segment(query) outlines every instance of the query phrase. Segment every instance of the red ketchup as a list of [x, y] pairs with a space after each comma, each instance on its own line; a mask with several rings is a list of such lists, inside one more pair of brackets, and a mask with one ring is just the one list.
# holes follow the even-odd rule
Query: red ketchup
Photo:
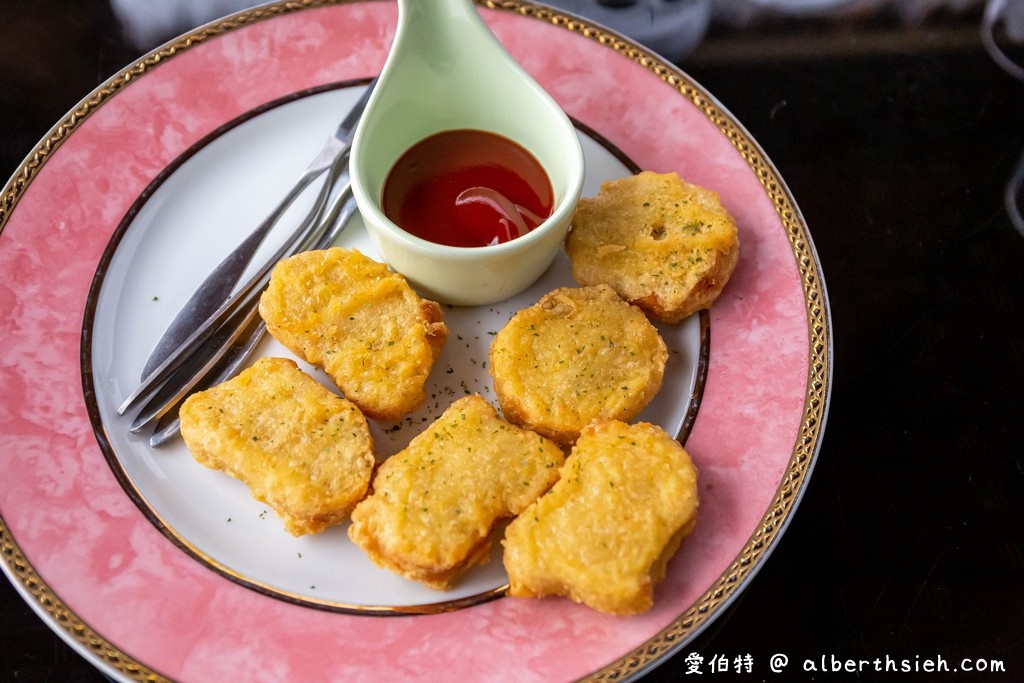
[[500, 135], [478, 130], [462, 129], [442, 132], [420, 141], [402, 155], [388, 174], [382, 193], [382, 210], [389, 219], [407, 232], [434, 243], [460, 247], [479, 247], [507, 242], [528, 233], [549, 217], [553, 207], [553, 192], [547, 174], [537, 160], [518, 144]]

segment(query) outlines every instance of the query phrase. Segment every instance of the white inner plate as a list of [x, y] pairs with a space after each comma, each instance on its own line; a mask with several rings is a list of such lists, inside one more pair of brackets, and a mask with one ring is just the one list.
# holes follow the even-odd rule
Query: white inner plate
[[[109, 263], [97, 276], [90, 303], [94, 308], [90, 357], [96, 405], [91, 407], [108, 460], [132, 499], [176, 544], [212, 569], [253, 588], [294, 602], [343, 611], [428, 612], [476, 602], [501, 593], [507, 582], [496, 541], [490, 563], [470, 570], [454, 589], [441, 593], [378, 568], [348, 539], [345, 524], [316, 535], [294, 539], [271, 510], [251, 497], [247, 487], [226, 475], [196, 464], [179, 437], [157, 450], [148, 445], [149, 432], [133, 435], [127, 429], [133, 415], [117, 416], [117, 407], [139, 385], [141, 370], [160, 335], [200, 282], [275, 206], [363, 90], [361, 86], [307, 94], [267, 108], [217, 132], [188, 152], [148, 189], [119, 228], [108, 248]], [[371, 423], [379, 458], [399, 451], [457, 398], [476, 392], [497, 406], [486, 364], [491, 339], [512, 315], [556, 287], [574, 285], [564, 253], [525, 294], [488, 307], [443, 307], [450, 338], [427, 383], [428, 402], [417, 412], [394, 424]], [[679, 436], [689, 411], [699, 398], [700, 316], [693, 316], [676, 326], [658, 325], [670, 352], [662, 390], [638, 419], [657, 424]], [[631, 174], [633, 170], [592, 135], [580, 132], [587, 167], [584, 196], [593, 196], [602, 181]], [[303, 195], [257, 254], [252, 271], [272, 253], [312, 202], [317, 182]], [[357, 214], [336, 243], [380, 260]], [[274, 340], [266, 336], [254, 356], [294, 356]], [[331, 389], [337, 390], [324, 374], [300, 362], [301, 366]]]

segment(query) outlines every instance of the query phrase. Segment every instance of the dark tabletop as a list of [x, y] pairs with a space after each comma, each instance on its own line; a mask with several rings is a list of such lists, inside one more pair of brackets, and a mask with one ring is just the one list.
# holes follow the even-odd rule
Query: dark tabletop
[[[687, 655], [700, 655], [701, 680], [1024, 681], [1024, 240], [1005, 212], [1004, 191], [1024, 153], [1024, 84], [997, 67], [978, 38], [979, 11], [933, 17], [917, 27], [887, 15], [851, 20], [771, 21], [741, 30], [717, 27], [680, 66], [722, 102], [760, 143], [791, 189], [813, 235], [831, 302], [834, 342], [834, 372], [830, 411], [817, 464], [787, 531], [746, 591], [695, 642], [649, 675], [650, 681], [689, 680]], [[0, 173], [6, 181], [54, 123], [93, 88], [139, 56], [139, 50], [124, 43], [106, 3], [80, 0], [4, 1], [0, 22]], [[40, 621], [5, 580], [0, 580], [0, 681], [94, 681], [105, 680]], [[789, 657], [784, 674], [770, 672], [772, 654]], [[964, 660], [975, 667], [1004, 668], [1003, 674], [966, 673]], [[929, 664], [950, 669], [926, 674]], [[804, 672], [809, 663], [827, 672]]]

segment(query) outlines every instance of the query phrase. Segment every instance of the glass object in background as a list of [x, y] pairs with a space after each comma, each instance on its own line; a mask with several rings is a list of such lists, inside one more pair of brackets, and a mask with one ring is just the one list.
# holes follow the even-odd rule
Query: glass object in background
[[[1006, 41], [1018, 45], [1024, 44], [1024, 0], [988, 0], [982, 19], [981, 34], [986, 48], [993, 59], [1005, 72], [1024, 82], [1024, 66], [1012, 59], [1002, 46]], [[1004, 196], [1005, 210], [1018, 231], [1024, 236], [1024, 214], [1021, 209], [1024, 204], [1024, 154], [1022, 154], [1015, 171], [1007, 185]]]
[[1000, 67], [1016, 78], [1024, 81], [1024, 66], [1014, 61], [1006, 52], [1002, 46], [1005, 40], [1019, 45], [1024, 43], [1024, 0], [988, 0], [982, 19], [982, 37], [987, 50]]
[[[577, 15], [612, 29], [638, 42], [670, 61], [678, 61], [690, 53], [702, 40], [710, 22], [714, 0], [545, 0], [545, 4]], [[139, 49], [149, 50], [179, 34], [220, 17], [255, 6], [259, 0], [165, 0], [156, 4], [150, 0], [111, 0], [112, 8], [120, 20], [125, 38]], [[803, 2], [822, 0], [799, 0]]]
[[1005, 192], [1005, 208], [1011, 220], [1019, 232], [1024, 236], [1024, 154], [1022, 154], [1014, 174], [1007, 185]]
[[218, 18], [258, 5], [258, 0], [163, 0], [156, 2], [149, 0], [110, 0], [110, 5], [121, 24], [124, 38], [137, 49], [147, 51], [178, 35]]
[[678, 62], [688, 55], [700, 44], [710, 24], [714, 0], [543, 0], [546, 4], [566, 11], [602, 25], [626, 36], [657, 53], [668, 61]]

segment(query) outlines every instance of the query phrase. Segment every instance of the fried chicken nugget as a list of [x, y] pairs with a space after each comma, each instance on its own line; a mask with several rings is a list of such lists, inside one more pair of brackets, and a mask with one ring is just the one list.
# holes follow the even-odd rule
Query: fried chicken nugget
[[638, 614], [652, 607], [654, 586], [664, 578], [668, 561], [695, 526], [698, 507], [697, 471], [683, 447], [659, 427], [643, 422], [631, 426], [621, 422], [599, 420], [586, 427], [560, 471], [561, 477], [549, 492], [517, 517], [506, 529], [503, 560], [510, 579], [509, 595], [520, 597], [564, 596], [603, 612], [620, 615]]
[[595, 197], [580, 199], [565, 246], [575, 280], [582, 285], [609, 284], [627, 301], [636, 305], [658, 320], [673, 323], [710, 306], [718, 297], [735, 269], [739, 255], [739, 241], [736, 223], [714, 192], [683, 181], [676, 173], [660, 174], [646, 171], [630, 177], [605, 182]]
[[438, 303], [420, 298], [402, 276], [353, 249], [335, 248], [301, 253], [281, 261], [273, 270], [268, 288], [261, 297], [259, 309], [270, 333], [287, 348], [310, 363], [323, 369], [344, 393], [369, 418], [394, 421], [420, 406], [426, 398], [424, 384], [449, 335]]
[[406, 449], [390, 457], [379, 468], [372, 483], [373, 493], [354, 509], [348, 535], [377, 565], [438, 590], [447, 589], [462, 572], [489, 559], [490, 532], [498, 520], [517, 514], [551, 486], [565, 457], [558, 445], [533, 433], [516, 427], [497, 416], [495, 409], [479, 395], [471, 395], [454, 402], [427, 430], [414, 438]]
[[291, 359], [263, 358], [231, 380], [190, 396], [180, 408], [181, 435], [196, 461], [207, 467], [222, 471], [246, 484], [254, 497], [270, 506], [283, 519], [286, 530], [296, 536], [315, 533], [344, 520], [358, 501], [365, 497], [375, 463], [374, 446], [366, 419], [351, 402], [333, 393], [304, 372]]
[[607, 284], [590, 287], [557, 289], [544, 296], [537, 304], [519, 311], [495, 337], [491, 345], [489, 370], [499, 402], [506, 419], [521, 426], [532, 429], [564, 446], [571, 445], [585, 425], [595, 418], [629, 420], [639, 414], [660, 389], [668, 355], [664, 340], [642, 311], [626, 303]]

